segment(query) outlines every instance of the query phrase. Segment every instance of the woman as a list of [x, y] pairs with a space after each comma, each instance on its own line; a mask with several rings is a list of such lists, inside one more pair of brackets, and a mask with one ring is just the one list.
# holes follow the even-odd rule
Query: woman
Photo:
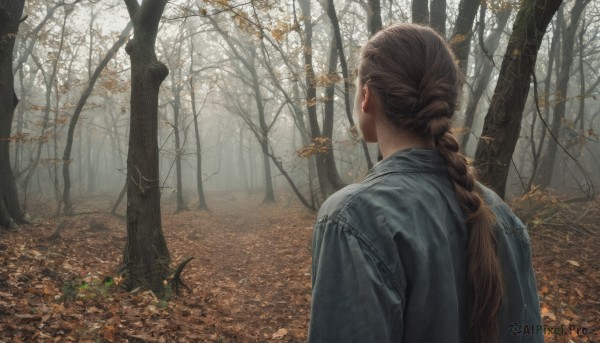
[[460, 85], [458, 69], [447, 43], [433, 29], [411, 24], [401, 24], [384, 29], [370, 39], [363, 49], [358, 73], [355, 111], [365, 140], [378, 143], [384, 159], [373, 168], [361, 183], [348, 186], [331, 196], [321, 207], [313, 235], [313, 290], [309, 342], [543, 342], [538, 295], [532, 266], [528, 233], [522, 223], [494, 192], [477, 183], [465, 157], [458, 153], [459, 143], [450, 131], [453, 114], [457, 107]]

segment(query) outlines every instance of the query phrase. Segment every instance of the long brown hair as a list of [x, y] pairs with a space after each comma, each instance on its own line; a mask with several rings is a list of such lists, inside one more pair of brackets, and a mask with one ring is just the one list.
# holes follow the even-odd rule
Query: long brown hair
[[399, 128], [412, 131], [434, 141], [436, 148], [445, 161], [449, 174], [453, 181], [455, 194], [466, 216], [469, 230], [468, 263], [469, 296], [471, 309], [469, 327], [470, 342], [497, 342], [499, 333], [496, 317], [502, 301], [503, 291], [502, 271], [497, 256], [497, 246], [493, 230], [494, 216], [484, 202], [474, 175], [465, 156], [459, 153], [459, 145], [455, 136], [450, 132], [453, 115], [457, 107], [460, 88], [460, 73], [449, 45], [432, 28], [411, 24], [399, 24], [384, 29], [371, 38], [363, 48], [359, 73], [360, 87], [367, 85], [378, 100], [385, 115]]

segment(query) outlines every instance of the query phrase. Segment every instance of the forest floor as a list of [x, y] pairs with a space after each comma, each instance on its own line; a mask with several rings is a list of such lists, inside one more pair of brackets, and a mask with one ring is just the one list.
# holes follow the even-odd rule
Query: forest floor
[[[91, 214], [38, 220], [13, 232], [0, 231], [0, 342], [249, 342], [305, 342], [309, 319], [311, 286], [310, 269], [310, 243], [315, 214], [284, 200], [274, 204], [260, 204], [260, 197], [221, 193], [209, 195], [211, 212], [192, 210], [173, 214], [169, 205], [163, 208], [163, 227], [174, 265], [189, 256], [195, 257], [183, 271], [183, 279], [192, 289], [165, 301], [157, 298], [150, 292], [123, 292], [117, 286], [119, 279], [112, 279], [121, 259], [126, 239], [125, 223], [121, 219], [103, 214]], [[535, 211], [551, 217], [532, 217], [538, 225], [530, 228], [534, 262], [546, 329], [557, 329], [545, 334], [547, 342], [600, 342], [600, 234], [600, 210], [598, 204], [585, 203], [568, 206], [554, 202], [561, 209], [548, 214], [547, 207]], [[47, 239], [62, 222], [64, 226], [58, 239]], [[78, 210], [85, 211], [83, 203], [90, 208], [102, 207], [96, 203], [81, 202]]]

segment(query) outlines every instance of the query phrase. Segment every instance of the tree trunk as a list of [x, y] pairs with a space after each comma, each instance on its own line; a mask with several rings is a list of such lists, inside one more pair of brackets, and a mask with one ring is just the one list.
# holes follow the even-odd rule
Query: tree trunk
[[540, 168], [540, 172], [538, 175], [538, 184], [543, 188], [548, 187], [552, 179], [558, 146], [557, 140], [560, 134], [560, 129], [563, 124], [565, 116], [569, 78], [571, 66], [573, 63], [574, 45], [576, 33], [579, 21], [585, 7], [589, 2], [589, 0], [576, 0], [571, 12], [571, 18], [569, 24], [565, 27], [562, 35], [561, 58], [560, 71], [557, 79], [556, 92], [557, 102], [554, 108], [554, 112], [551, 129], [552, 134], [557, 139], [550, 139], [544, 156], [541, 161]]
[[71, 155], [74, 134], [77, 123], [84, 106], [91, 93], [96, 82], [102, 71], [106, 67], [108, 63], [127, 39], [132, 28], [132, 24], [130, 21], [121, 33], [119, 38], [106, 54], [93, 73], [86, 88], [79, 99], [70, 121], [63, 158], [63, 174], [64, 184], [63, 195], [64, 211], [66, 215], [72, 213], [72, 205], [70, 193], [71, 187], [70, 169]]
[[[55, 214], [58, 216], [61, 212], [62, 200], [60, 192], [59, 180], [58, 171], [58, 164], [55, 162], [52, 163], [52, 168], [48, 167], [48, 173], [53, 185], [53, 189], [57, 206]], [[58, 122], [57, 121], [60, 107], [60, 93], [57, 80], [55, 80], [54, 86], [55, 90], [56, 98], [55, 96], [56, 103], [54, 113], [54, 123]], [[59, 158], [57, 141], [59, 132], [56, 126], [54, 126], [53, 133], [53, 153], [52, 157], [54, 161], [58, 161]], [[67, 75], [70, 75], [71, 67], [67, 68]], [[55, 176], [52, 176], [51, 168], [53, 171]], [[48, 151], [48, 157], [50, 157], [50, 153]]]
[[271, 153], [268, 154], [271, 159], [276, 166], [287, 181], [290, 186], [298, 198], [304, 206], [313, 211], [317, 210], [313, 205], [309, 204], [305, 197], [300, 191], [295, 184], [292, 179], [283, 167], [281, 161], [273, 154], [271, 148]]
[[87, 192], [87, 195], [91, 195], [95, 193], [96, 173], [96, 165], [98, 164], [94, 163], [94, 159], [92, 155], [93, 151], [92, 148], [92, 129], [88, 125], [87, 134], [87, 164], [88, 168], [87, 175], [87, 184], [86, 188]]
[[[550, 111], [550, 89], [553, 70], [553, 67], [558, 58], [556, 50], [558, 47], [560, 39], [561, 21], [557, 19], [562, 18], [562, 9], [559, 9], [557, 15], [556, 26], [554, 30], [548, 53], [548, 64], [546, 76], [544, 82], [543, 107], [543, 118], [545, 122], [548, 122]], [[539, 141], [536, 147], [534, 136], [534, 129], [535, 121], [534, 121], [531, 128], [532, 154], [532, 170], [526, 190], [528, 192], [530, 191], [536, 179], [541, 154], [547, 133], [547, 128], [543, 127]], [[536, 114], [535, 119], [540, 115]]]
[[444, 38], [446, 34], [446, 18], [447, 20], [446, 9], [447, 5], [446, 0], [431, 0], [430, 5], [430, 26], [442, 35]]
[[577, 127], [579, 121], [579, 129], [583, 135], [585, 135], [584, 131], [585, 123], [585, 99], [587, 95], [586, 92], [586, 87], [584, 69], [584, 41], [585, 29], [586, 25], [584, 16], [582, 24], [582, 28], [579, 32], [578, 38], [579, 56], [579, 64], [580, 86], [579, 110], [573, 127]]
[[[22, 68], [18, 71], [21, 94], [21, 100], [16, 108], [16, 133], [17, 137], [21, 137], [25, 125], [26, 101], [31, 95], [34, 86], [35, 78], [29, 77], [26, 84], [25, 81], [25, 74]], [[22, 165], [24, 159], [23, 148], [25, 144], [20, 138], [15, 140], [13, 171], [16, 179], [18, 179], [19, 175], [23, 172]], [[37, 71], [30, 71], [33, 73]]]
[[275, 202], [274, 192], [273, 188], [271, 170], [270, 165], [270, 161], [268, 147], [268, 136], [263, 136], [263, 140], [260, 143], [263, 154], [263, 158], [265, 190], [265, 196], [263, 200], [264, 203], [271, 203]]
[[176, 177], [176, 212], [188, 210], [183, 197], [182, 174], [181, 158], [183, 148], [181, 143], [179, 118], [181, 111], [181, 102], [180, 95], [182, 87], [178, 84], [181, 79], [181, 68], [178, 68], [178, 81], [172, 73], [171, 79], [172, 91], [174, 98], [171, 104], [172, 104], [174, 119], [174, 124], [173, 126], [175, 142], [175, 155]]
[[126, 194], [127, 188], [127, 184], [125, 183], [122, 188], [116, 200], [111, 209], [111, 213], [115, 214], [119, 206]]
[[209, 210], [207, 205], [203, 187], [202, 172], [202, 154], [201, 143], [198, 125], [197, 115], [194, 115], [194, 128], [196, 147], [197, 170], [196, 175], [197, 186], [198, 200], [199, 202], [197, 208], [203, 210]]
[[[342, 188], [344, 185], [339, 175], [335, 162], [333, 151], [333, 127], [335, 110], [334, 109], [335, 83], [331, 81], [331, 84], [327, 85], [325, 92], [325, 98], [323, 122], [323, 129], [322, 136], [326, 138], [327, 150], [325, 153], [317, 152], [317, 163], [321, 163], [330, 185], [332, 186], [332, 193]], [[336, 38], [332, 35], [330, 48], [328, 72], [329, 75], [337, 75], [337, 63], [338, 59]], [[326, 199], [330, 194], [326, 195], [322, 194]]]
[[481, 2], [480, 0], [461, 0], [459, 6], [459, 11], [456, 20], [453, 32], [451, 36], [450, 43], [454, 51], [463, 75], [466, 76], [469, 56], [472, 33], [472, 29], [475, 17], [476, 17], [478, 8]]
[[535, 67], [538, 51], [548, 24], [563, 0], [524, 0], [514, 23], [511, 37], [504, 57], [499, 76], [490, 107], [486, 116], [482, 134], [477, 147], [475, 158], [476, 166], [480, 172], [483, 183], [489, 185], [499, 196], [504, 197], [507, 178], [511, 160], [520, 132], [523, 111], [530, 87], [530, 79]]
[[[299, 132], [301, 136], [302, 146], [308, 146], [310, 143], [310, 133], [309, 135], [310, 128], [307, 124], [304, 118], [304, 111], [300, 111], [295, 113], [294, 120]], [[311, 156], [306, 159], [307, 160], [308, 178], [308, 182], [310, 194], [310, 203], [311, 207], [315, 208], [316, 199], [316, 193], [313, 186], [314, 177], [316, 169], [316, 160], [314, 156]], [[295, 99], [302, 99], [299, 90], [298, 83], [293, 84], [293, 94]]]
[[134, 36], [125, 47], [131, 61], [131, 120], [127, 164], [127, 239], [121, 271], [126, 277], [126, 287], [130, 290], [140, 287], [151, 290], [160, 295], [163, 291], [163, 282], [169, 271], [170, 256], [162, 230], [161, 221], [158, 144], [157, 140], [158, 126], [158, 97], [160, 85], [169, 73], [168, 68], [156, 59], [155, 44], [159, 22], [167, 0], [144, 0], [140, 6], [136, 0], [125, 0], [134, 29]]
[[196, 173], [198, 200], [199, 202], [197, 208], [203, 210], [208, 210], [208, 208], [204, 193], [202, 175], [202, 157], [201, 142], [198, 124], [198, 118], [201, 109], [197, 111], [196, 103], [194, 81], [194, 76], [193, 69], [195, 52], [192, 37], [190, 35], [190, 58], [189, 83], [193, 115], [194, 129], [196, 148], [197, 169]]
[[429, 6], [427, 0], [413, 0], [411, 6], [412, 18], [412, 22], [420, 24], [429, 25]]
[[[466, 152], [466, 148], [470, 138], [477, 108], [481, 98], [488, 86], [494, 66], [494, 62], [489, 60], [482, 48], [480, 54], [480, 58], [483, 59], [481, 69], [478, 71], [472, 93], [469, 97], [467, 108], [465, 112], [465, 122], [464, 126], [468, 131], [465, 135], [461, 143], [461, 148], [463, 152]], [[512, 7], [496, 13], [497, 22], [497, 26], [493, 32], [486, 38], [484, 44], [492, 56], [494, 55], [497, 49], [505, 27], [512, 11]]]
[[[306, 94], [306, 101], [311, 138], [315, 139], [321, 136], [321, 130], [319, 126], [317, 114], [316, 83], [312, 59], [313, 58], [312, 49], [313, 27], [311, 17], [311, 5], [309, 0], [299, 0], [299, 2], [304, 20], [305, 32], [304, 46], [305, 44], [304, 53], [305, 75], [307, 87]], [[317, 176], [322, 196], [326, 198], [333, 194], [336, 190], [327, 176], [327, 172], [325, 168], [325, 154], [316, 154], [315, 157], [316, 162]], [[331, 47], [337, 50], [337, 46]]]
[[[368, 25], [369, 29], [370, 37], [379, 31], [382, 27], [381, 11], [380, 0], [369, 0], [368, 7], [367, 6], [368, 11], [367, 15], [368, 19]], [[377, 161], [381, 161], [383, 158], [380, 148], [378, 145], [377, 156]], [[446, 1], [442, 0], [440, 1]]]
[[[351, 82], [344, 50], [340, 27], [333, 0], [327, 0], [326, 9], [327, 14], [332, 24], [333, 32], [337, 46], [339, 59], [342, 70], [342, 74], [344, 82], [344, 98], [346, 113], [351, 128], [355, 128], [355, 124], [353, 118], [353, 107], [350, 100], [350, 96]], [[360, 139], [367, 164], [368, 169], [372, 169], [373, 165], [367, 145], [366, 141], [364, 139]]]
[[24, 6], [24, 0], [19, 1], [13, 0], [0, 0], [0, 115], [0, 226], [15, 228], [17, 223], [24, 221], [24, 214], [21, 208], [18, 196], [17, 189], [10, 161], [10, 141], [12, 121], [15, 109], [19, 101], [14, 90], [13, 65], [13, 53], [15, 40]]
[[[368, 13], [367, 13], [369, 32], [370, 30], [370, 36], [372, 36], [376, 33], [382, 28], [381, 7], [380, 0], [368, 0]], [[444, 1], [446, 0], [441, 0]]]

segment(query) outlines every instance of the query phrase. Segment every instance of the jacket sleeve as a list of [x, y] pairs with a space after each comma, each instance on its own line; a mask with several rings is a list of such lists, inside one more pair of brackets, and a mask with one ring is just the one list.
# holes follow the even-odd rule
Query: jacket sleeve
[[390, 281], [383, 268], [381, 260], [377, 258], [377, 254], [367, 242], [360, 238], [352, 228], [336, 221], [326, 220], [317, 222], [313, 235], [312, 250], [313, 261], [312, 268], [312, 304], [308, 339], [310, 343], [329, 342], [401, 342], [402, 332], [402, 298]]

